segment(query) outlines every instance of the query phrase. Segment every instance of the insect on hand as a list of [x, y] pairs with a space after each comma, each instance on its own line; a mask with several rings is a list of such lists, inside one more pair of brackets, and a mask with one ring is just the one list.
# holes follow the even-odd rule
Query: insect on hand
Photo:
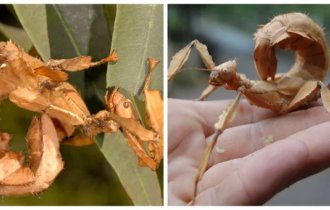
[[[233, 90], [237, 91], [237, 95], [232, 104], [219, 116], [219, 120], [215, 124], [216, 131], [213, 136], [211, 143], [206, 148], [196, 177], [192, 204], [196, 196], [198, 182], [205, 172], [210, 154], [219, 136], [228, 126], [231, 121], [238, 106], [241, 95], [244, 95], [249, 102], [253, 105], [273, 110], [275, 112], [282, 114], [296, 110], [316, 100], [320, 94], [324, 106], [329, 113], [330, 111], [330, 94], [329, 90], [322, 82], [326, 75], [329, 63], [329, 56], [325, 38], [322, 28], [306, 15], [301, 13], [289, 13], [277, 16], [268, 23], [257, 30], [255, 37], [254, 62], [260, 80], [248, 80], [245, 75], [236, 72], [237, 64], [235, 60], [228, 61], [220, 65], [216, 66], [207, 50], [206, 46], [195, 40], [175, 54], [170, 64], [168, 77], [169, 81], [175, 74], [179, 72], [189, 56], [190, 51], [193, 46], [195, 47], [207, 69], [206, 70], [211, 72], [209, 79], [209, 85], [200, 96], [200, 100], [203, 100], [215, 90], [219, 87], [223, 86], [226, 90]], [[293, 66], [288, 72], [281, 74], [276, 74], [277, 62], [275, 54], [275, 48], [290, 49], [295, 51], [296, 60]]]
[[[118, 59], [115, 50], [107, 57], [97, 62], [92, 62], [90, 56], [82, 56], [70, 59], [52, 60], [45, 64], [40, 60], [27, 54], [13, 43], [9, 42], [0, 42], [0, 99], [7, 98], [21, 108], [36, 112], [42, 113], [41, 118], [35, 118], [31, 123], [27, 137], [30, 154], [30, 159], [28, 167], [23, 164], [24, 157], [19, 153], [9, 151], [7, 146], [10, 140], [10, 134], [2, 133], [0, 145], [0, 195], [18, 195], [33, 194], [46, 190], [63, 168], [63, 163], [59, 149], [59, 141], [72, 136], [76, 128], [81, 129], [86, 137], [83, 142], [78, 140], [64, 142], [72, 145], [79, 146], [93, 143], [91, 137], [103, 132], [113, 132], [123, 128], [138, 141], [147, 141], [152, 145], [162, 148], [162, 121], [157, 121], [156, 128], [154, 123], [150, 123], [151, 131], [145, 129], [136, 121], [129, 123], [127, 128], [117, 119], [122, 119], [117, 112], [112, 114], [112, 110], [103, 110], [94, 115], [91, 115], [83, 100], [76, 89], [66, 81], [68, 77], [66, 71], [80, 71], [109, 62], [115, 63]], [[162, 151], [149, 149], [153, 165], [144, 163], [155, 171], [162, 158]], [[146, 98], [148, 114], [158, 116], [162, 113], [154, 113], [155, 110], [148, 109], [148, 101]], [[153, 97], [151, 101], [155, 100], [162, 104], [162, 99]], [[147, 91], [153, 91], [145, 87], [145, 97]], [[132, 131], [133, 127], [137, 130]]]

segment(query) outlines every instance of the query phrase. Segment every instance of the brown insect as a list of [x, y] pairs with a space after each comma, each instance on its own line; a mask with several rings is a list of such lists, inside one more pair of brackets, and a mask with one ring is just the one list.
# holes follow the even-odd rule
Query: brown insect
[[[145, 129], [138, 120], [124, 117], [116, 110], [103, 110], [94, 115], [91, 115], [83, 100], [76, 89], [66, 81], [68, 77], [66, 71], [80, 71], [109, 62], [116, 62], [118, 58], [116, 52], [112, 52], [108, 57], [97, 62], [92, 62], [90, 56], [82, 56], [71, 59], [51, 60], [45, 64], [40, 60], [27, 54], [13, 43], [9, 42], [0, 42], [0, 99], [7, 98], [18, 106], [31, 111], [42, 113], [41, 117], [34, 119], [31, 123], [27, 137], [30, 154], [29, 167], [23, 164], [23, 155], [8, 150], [8, 144], [10, 140], [10, 134], [2, 133], [0, 137], [0, 195], [20, 195], [37, 193], [48, 188], [55, 178], [63, 168], [63, 164], [59, 150], [59, 141], [72, 136], [76, 128], [80, 128], [86, 136], [67, 141], [64, 143], [79, 146], [93, 143], [90, 137], [102, 132], [113, 132], [121, 129], [136, 139], [137, 144], [130, 144], [135, 151], [137, 147], [142, 145], [141, 141], [145, 141], [151, 145], [155, 145], [156, 149], [152, 148], [145, 149], [136, 155], [140, 158], [140, 162], [154, 170], [157, 168], [162, 158], [162, 150], [158, 150], [162, 145], [162, 120], [149, 123], [151, 130]], [[146, 98], [147, 115], [159, 117], [162, 113], [162, 100], [158, 91], [160, 98], [154, 97], [148, 99], [149, 91], [150, 72], [144, 89]], [[117, 98], [115, 91], [111, 96], [112, 101], [107, 100], [108, 106], [117, 106]], [[157, 62], [151, 58], [149, 72], [153, 71]], [[148, 107], [148, 104], [156, 101], [161, 107]], [[148, 157], [143, 156], [148, 153]]]
[[27, 141], [30, 155], [28, 167], [24, 165], [24, 158], [23, 154], [16, 152], [8, 151], [8, 144], [11, 136], [6, 133], [1, 133], [1, 146], [0, 151], [1, 155], [0, 164], [0, 181], [1, 179], [0, 192], [1, 195], [15, 195], [34, 194], [48, 188], [55, 178], [63, 168], [64, 163], [63, 163], [59, 149], [59, 142], [55, 128], [50, 118], [44, 113], [41, 117], [36, 117], [32, 120], [27, 137]]
[[[170, 64], [168, 79], [173, 78], [176, 73], [179, 72], [183, 65], [189, 57], [190, 50], [194, 45], [208, 71], [211, 72], [209, 79], [209, 85], [200, 96], [200, 100], [203, 100], [215, 90], [222, 85], [225, 89], [238, 91], [233, 103], [219, 116], [219, 121], [215, 123], [215, 127], [216, 131], [211, 142], [206, 149], [205, 154], [201, 162], [195, 182], [194, 197], [195, 199], [197, 184], [205, 171], [209, 157], [218, 137], [226, 128], [233, 117], [239, 102], [241, 95], [244, 95], [251, 104], [261, 107], [270, 109], [280, 114], [282, 114], [296, 110], [304, 106], [317, 99], [320, 94], [324, 106], [329, 113], [330, 111], [330, 94], [329, 90], [322, 82], [326, 75], [329, 63], [329, 56], [327, 46], [322, 28], [306, 15], [301, 13], [288, 13], [273, 18], [270, 22], [258, 29], [255, 35], [254, 63], [260, 80], [250, 80], [244, 75], [236, 72], [237, 64], [235, 60], [228, 61], [220, 65], [216, 66], [208, 52], [207, 47], [196, 40], [193, 41], [177, 53], [173, 58]], [[290, 49], [295, 51], [296, 58], [293, 66], [288, 72], [281, 74], [276, 74], [277, 62], [275, 54], [275, 48]]]
[[111, 93], [107, 92], [105, 98], [109, 112], [107, 112], [107, 116], [119, 124], [128, 142], [138, 157], [139, 163], [142, 166], [146, 166], [154, 170], [158, 168], [163, 156], [163, 104], [161, 95], [159, 90], [150, 90], [149, 87], [151, 79], [151, 75], [159, 61], [152, 58], [148, 58], [149, 70], [143, 87], [143, 91], [145, 98], [145, 104], [147, 115], [146, 123], [150, 130], [145, 129], [141, 124], [139, 119], [138, 119], [136, 111], [131, 101], [118, 91], [116, 87]]

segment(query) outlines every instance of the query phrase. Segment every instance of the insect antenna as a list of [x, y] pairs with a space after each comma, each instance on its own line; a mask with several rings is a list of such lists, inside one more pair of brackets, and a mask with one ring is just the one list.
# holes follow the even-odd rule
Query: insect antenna
[[185, 71], [196, 71], [194, 70], [201, 71], [215, 71], [211, 69], [201, 68], [189, 67], [187, 68], [183, 68], [180, 70]]

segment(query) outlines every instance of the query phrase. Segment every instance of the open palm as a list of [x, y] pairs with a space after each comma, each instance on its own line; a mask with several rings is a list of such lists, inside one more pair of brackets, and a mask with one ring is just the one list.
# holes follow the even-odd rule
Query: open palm
[[[241, 102], [234, 119], [224, 133], [219, 136], [217, 144], [210, 158], [207, 170], [198, 185], [197, 194], [195, 205], [254, 205], [264, 203], [278, 192], [301, 179], [325, 169], [330, 166], [330, 116], [322, 106], [315, 106], [308, 109], [294, 112], [279, 116], [270, 111], [252, 106], [243, 101]], [[168, 116], [168, 190], [169, 205], [185, 205], [192, 201], [194, 180], [207, 143], [214, 131], [213, 125], [217, 120], [218, 116], [228, 105], [229, 101], [201, 102], [169, 99]]]

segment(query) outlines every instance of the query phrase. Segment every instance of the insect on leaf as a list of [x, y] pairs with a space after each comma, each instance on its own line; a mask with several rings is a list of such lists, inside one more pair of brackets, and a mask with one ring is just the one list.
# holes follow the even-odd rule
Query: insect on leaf
[[[129, 91], [133, 94], [141, 98], [142, 98], [142, 87], [145, 80], [148, 69], [147, 58], [152, 57], [158, 59], [162, 65], [163, 63], [163, 25], [162, 16], [163, 10], [162, 5], [147, 5], [117, 5], [117, 14], [115, 22], [112, 44], [111, 48], [117, 51], [119, 59], [116, 65], [108, 65], [107, 77], [108, 87], [117, 86]], [[152, 89], [163, 90], [163, 74], [162, 67], [153, 74], [153, 79], [151, 82]]]
[[153, 132], [146, 129], [139, 123], [134, 119], [130, 118], [124, 118], [112, 113], [109, 113], [109, 117], [116, 122], [122, 127], [126, 129], [131, 133], [137, 136], [140, 140], [144, 140], [146, 141], [151, 140], [155, 138], [155, 136]]
[[[119, 59], [116, 65], [108, 65], [107, 82], [107, 87], [117, 86], [126, 90], [139, 98], [143, 98], [143, 86], [148, 70], [148, 66], [146, 61], [148, 57], [154, 57], [162, 63], [163, 54], [163, 24], [162, 17], [163, 7], [160, 5], [118, 5], [117, 7], [112, 44], [112, 49], [116, 49]], [[117, 132], [110, 135], [105, 135], [103, 142], [98, 141], [98, 144], [105, 156], [116, 172], [123, 186], [135, 205], [162, 205], [162, 200], [161, 191], [158, 179], [156, 173], [148, 168], [139, 166], [137, 156], [129, 146], [122, 133]], [[158, 90], [162, 90], [162, 67], [160, 71], [156, 71], [151, 82], [151, 87]]]
[[148, 58], [149, 68], [149, 72], [148, 72], [144, 87], [144, 91], [146, 107], [147, 117], [147, 123], [153, 130], [159, 134], [159, 139], [155, 142], [152, 141], [148, 142], [148, 147], [151, 154], [158, 166], [163, 157], [163, 101], [159, 90], [150, 90], [150, 83], [152, 74], [155, 69], [157, 64], [160, 62], [153, 58]]
[[161, 205], [162, 203], [161, 194], [157, 176], [157, 174], [146, 167], [142, 167], [137, 164], [138, 160], [137, 156], [133, 152], [131, 148], [127, 146], [127, 143], [122, 133], [121, 132], [117, 132], [111, 135], [107, 134], [105, 136], [104, 141], [98, 141], [98, 145], [102, 150], [106, 158], [110, 163], [113, 168], [115, 169], [116, 173], [123, 184], [125, 190], [135, 205]]
[[[109, 31], [103, 29], [107, 29], [108, 25], [104, 11], [103, 5], [23, 5], [19, 4], [14, 6], [15, 11], [22, 25], [42, 59], [47, 62], [50, 58], [56, 59], [67, 58], [71, 58], [83, 55], [92, 55], [94, 60], [100, 59], [109, 53], [111, 36]], [[85, 96], [85, 82], [84, 73], [80, 72], [71, 75], [69, 79], [70, 83], [79, 88], [82, 96]]]

